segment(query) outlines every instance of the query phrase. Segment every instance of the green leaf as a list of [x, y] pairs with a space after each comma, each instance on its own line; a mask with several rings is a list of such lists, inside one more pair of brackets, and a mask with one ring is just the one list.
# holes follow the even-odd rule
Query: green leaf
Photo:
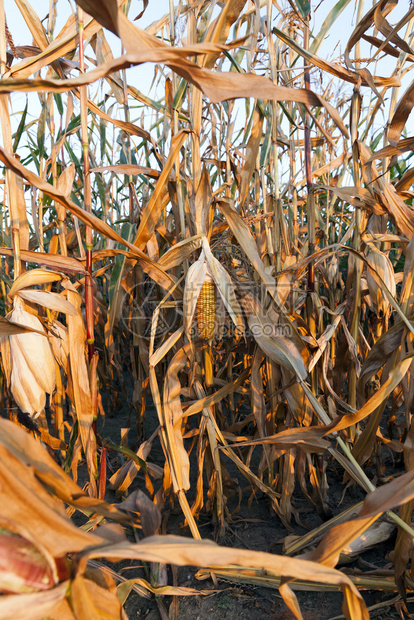
[[234, 59], [228, 51], [224, 51], [224, 54], [231, 63], [232, 67], [233, 68], [239, 73], [245, 73], [245, 72], [238, 62]]
[[13, 151], [16, 152], [20, 139], [25, 128], [25, 124], [28, 110], [28, 101], [26, 98], [26, 105], [20, 120], [17, 131], [16, 132], [13, 145]]
[[180, 82], [173, 100], [173, 109], [178, 110], [179, 110], [182, 104], [182, 102], [184, 98], [188, 84], [188, 82], [184, 79], [183, 78]]
[[64, 108], [62, 100], [62, 97], [60, 93], [54, 93], [53, 96], [60, 115], [61, 116], [63, 116], [64, 112]]
[[134, 461], [138, 466], [142, 468], [145, 473], [147, 472], [147, 465], [145, 461], [139, 457], [133, 451], [126, 447], [105, 442], [104, 441], [103, 446], [110, 450], [120, 453]]
[[45, 136], [47, 109], [47, 105], [45, 100], [43, 104], [41, 113], [39, 117], [39, 121], [37, 135], [37, 145], [39, 153], [39, 159], [45, 158]]
[[304, 20], [305, 19], [306, 19], [310, 13], [311, 8], [309, 3], [308, 0], [295, 0], [295, 2]]
[[100, 119], [100, 145], [101, 159], [103, 160], [105, 154], [106, 146], [106, 122], [102, 119]]
[[320, 30], [312, 42], [309, 49], [313, 54], [317, 53], [325, 37], [328, 33], [330, 28], [337, 18], [342, 12], [346, 7], [349, 4], [350, 0], [339, 0], [336, 4], [331, 10], [324, 21]]

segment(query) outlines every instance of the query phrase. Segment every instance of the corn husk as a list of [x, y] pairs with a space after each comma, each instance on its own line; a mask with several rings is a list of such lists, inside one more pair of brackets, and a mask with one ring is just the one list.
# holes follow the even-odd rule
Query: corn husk
[[[46, 392], [50, 394], [54, 391], [56, 383], [56, 366], [54, 357], [46, 335], [42, 336], [37, 333], [25, 333], [27, 334], [13, 335], [8, 337], [9, 344], [2, 342], [2, 358], [6, 360], [6, 367], [9, 363], [9, 387], [14, 399], [21, 410], [34, 416], [40, 413], [44, 408], [46, 400]], [[44, 333], [43, 327], [39, 319], [25, 310], [23, 301], [16, 296], [14, 300], [14, 308], [9, 317], [11, 321], [37, 330]]]
[[327, 276], [328, 282], [331, 287], [335, 285], [337, 281], [338, 277], [339, 267], [339, 263], [338, 259], [336, 255], [333, 255], [329, 261], [327, 269]]
[[369, 291], [377, 316], [381, 317], [387, 315], [391, 310], [390, 303], [383, 293], [373, 275], [373, 269], [377, 272], [393, 296], [395, 298], [396, 290], [396, 286], [393, 267], [388, 257], [375, 248], [370, 248], [366, 258], [369, 266], [367, 268], [367, 282]]
[[[36, 379], [39, 385], [45, 392], [52, 393], [56, 384], [55, 367], [55, 361], [47, 337], [42, 337], [40, 334], [30, 333], [20, 335], [10, 336], [11, 340], [12, 362], [13, 362], [13, 351], [16, 346], [19, 347], [31, 372]], [[43, 327], [39, 319], [25, 310], [22, 301], [17, 298], [14, 305], [14, 309], [11, 314], [10, 320], [16, 323], [44, 332]]]
[[51, 327], [52, 334], [51, 332], [50, 342], [54, 356], [59, 365], [63, 368], [66, 374], [68, 374], [68, 360], [70, 344], [69, 343], [69, 336], [67, 327], [57, 320], [55, 320]]
[[[241, 307], [236, 297], [234, 284], [230, 276], [218, 260], [213, 255], [210, 249], [207, 241], [203, 238], [203, 248], [199, 258], [189, 269], [187, 273], [183, 300], [184, 316], [184, 328], [189, 339], [191, 339], [191, 331], [193, 320], [197, 308], [197, 304], [204, 282], [211, 283], [214, 287], [214, 293], [215, 299], [222, 302], [229, 315], [239, 335], [243, 334], [244, 330]], [[211, 330], [207, 339], [211, 341], [217, 330], [217, 320], [214, 316], [214, 330]]]
[[21, 410], [34, 416], [38, 414], [44, 409], [46, 400], [46, 393], [39, 385], [31, 372], [24, 355], [20, 347], [11, 345], [11, 351], [12, 365], [10, 385], [10, 389], [14, 399]]
[[395, 528], [395, 524], [382, 521], [376, 521], [362, 534], [356, 538], [343, 549], [340, 555], [340, 563], [345, 564], [351, 562], [362, 553], [382, 543], [393, 535]]
[[[363, 300], [369, 309], [370, 311], [374, 312], [374, 306], [371, 298], [369, 292], [367, 280], [366, 278], [362, 277], [361, 280], [361, 292], [365, 291], [365, 293], [363, 297]], [[366, 289], [368, 289], [368, 293], [366, 293]]]

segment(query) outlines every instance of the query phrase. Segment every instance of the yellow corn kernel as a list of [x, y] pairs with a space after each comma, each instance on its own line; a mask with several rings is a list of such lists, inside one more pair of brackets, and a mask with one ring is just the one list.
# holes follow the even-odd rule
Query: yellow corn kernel
[[197, 303], [197, 318], [199, 337], [202, 339], [209, 340], [213, 338], [215, 327], [215, 283], [207, 279], [203, 282]]

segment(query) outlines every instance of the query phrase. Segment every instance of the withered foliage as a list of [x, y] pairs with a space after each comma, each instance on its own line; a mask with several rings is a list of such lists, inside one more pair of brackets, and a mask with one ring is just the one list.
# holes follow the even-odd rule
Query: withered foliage
[[[199, 566], [198, 575], [277, 588], [295, 618], [303, 618], [294, 590], [343, 590], [343, 615], [349, 620], [370, 618], [360, 589], [392, 591], [403, 615], [413, 582], [414, 421], [414, 281], [413, 138], [408, 131], [414, 96], [409, 78], [414, 59], [414, 9], [407, 6], [394, 17], [395, 0], [381, 0], [366, 11], [359, 1], [357, 22], [340, 60], [323, 59], [318, 50], [350, 0], [332, 1], [320, 31], [310, 33], [309, 3], [238, 0], [170, 3], [170, 12], [143, 30], [139, 21], [155, 1], [144, 1], [141, 14], [125, 0], [76, 0], [77, 8], [59, 32], [54, 27], [63, 2], [51, 2], [48, 20], [42, 20], [28, 0], [14, 0], [34, 39], [24, 46], [6, 22], [7, 5], [0, 0], [0, 117], [2, 140], [0, 343], [1, 364], [0, 483], [0, 618], [126, 618], [124, 603], [132, 592], [156, 600], [162, 619], [168, 616], [162, 596], [190, 596], [206, 592], [169, 584], [166, 564]], [[263, 493], [286, 536], [281, 555], [224, 546], [223, 539], [232, 517], [230, 463], [254, 494]], [[343, 472], [343, 485], [362, 488], [365, 500], [331, 517], [328, 471]], [[387, 567], [374, 571], [337, 569], [394, 536], [395, 544]], [[135, 418], [139, 441], [129, 446], [127, 428], [108, 440], [100, 422], [106, 413], [116, 414], [122, 403]], [[326, 521], [304, 536], [292, 536], [292, 520], [300, 522], [298, 496]], [[148, 562], [147, 579], [127, 579], [106, 565], [120, 558]], [[169, 508], [179, 508], [187, 537], [167, 536]], [[134, 67], [152, 62], [155, 86], [136, 84]], [[201, 538], [199, 514], [210, 516], [218, 544]], [[16, 115], [14, 93], [26, 93], [26, 108]], [[114, 58], [110, 43], [116, 35], [124, 53]], [[81, 512], [86, 523], [77, 528], [70, 516]], [[116, 493], [118, 503], [105, 502], [107, 487]], [[154, 445], [163, 448], [162, 466], [156, 461]], [[394, 67], [389, 76], [376, 74], [380, 66]], [[169, 617], [178, 617], [173, 603]]]

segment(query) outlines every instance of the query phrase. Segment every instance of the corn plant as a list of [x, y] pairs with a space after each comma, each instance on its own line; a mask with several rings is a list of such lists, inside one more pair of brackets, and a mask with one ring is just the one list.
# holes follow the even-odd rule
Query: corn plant
[[[402, 614], [407, 612], [407, 591], [412, 590], [413, 427], [413, 173], [409, 124], [414, 98], [412, 81], [414, 10], [407, 6], [394, 18], [395, 1], [381, 0], [368, 9], [358, 1], [355, 26], [340, 59], [324, 59], [319, 50], [350, 0], [322, 4], [326, 19], [316, 31], [307, 1], [229, 0], [225, 3], [170, 1], [167, 14], [142, 30], [139, 20], [151, 11], [151, 2], [145, 0], [139, 16], [126, 0], [77, 0], [73, 14], [61, 0], [52, 2], [46, 22], [27, 0], [13, 0], [34, 40], [23, 47], [6, 20], [10, 7], [0, 0], [0, 118], [2, 139], [0, 351], [1, 355], [0, 512], [1, 551], [9, 563], [0, 569], [0, 618], [126, 617], [123, 605], [131, 592], [155, 599], [162, 618], [168, 616], [162, 596], [191, 596], [205, 591], [168, 585], [165, 564], [200, 566], [198, 575], [276, 587], [296, 619], [302, 617], [294, 589], [343, 589], [343, 615], [351, 620], [370, 617], [360, 589], [395, 591]], [[282, 555], [224, 546], [232, 516], [228, 489], [235, 484], [228, 472], [229, 464], [255, 493], [263, 493], [286, 536]], [[353, 560], [397, 531], [391, 574], [337, 570], [338, 562]], [[344, 486], [362, 489], [365, 499], [350, 509], [332, 515], [327, 473], [341, 470]], [[121, 439], [106, 440], [101, 421], [123, 403], [137, 427], [138, 443], [131, 447], [125, 429]], [[136, 559], [149, 563], [148, 579], [125, 579], [100, 559]], [[325, 521], [305, 536], [290, 537], [299, 514], [298, 495]], [[171, 507], [179, 508], [185, 536], [159, 534]], [[137, 84], [133, 68], [151, 62], [153, 84]], [[210, 518], [218, 544], [201, 539], [199, 515]], [[69, 519], [75, 511], [88, 517], [81, 529]], [[163, 468], [153, 461], [157, 441], [163, 452]], [[16, 93], [27, 96], [23, 112], [15, 108]], [[108, 504], [107, 487], [123, 501]], [[68, 18], [59, 32], [56, 23], [60, 12]], [[156, 416], [154, 431], [148, 432], [148, 415]], [[130, 543], [124, 532], [132, 530], [138, 542]], [[390, 469], [386, 454], [392, 454], [396, 466]], [[123, 53], [113, 53], [116, 37]], [[111, 456], [123, 456], [113, 469]]]

